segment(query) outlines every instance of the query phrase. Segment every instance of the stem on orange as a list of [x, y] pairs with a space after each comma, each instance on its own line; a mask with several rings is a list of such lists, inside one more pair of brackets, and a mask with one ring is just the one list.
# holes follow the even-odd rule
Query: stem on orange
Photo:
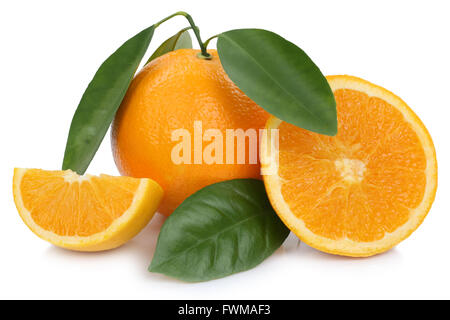
[[184, 16], [188, 21], [195, 35], [200, 47], [201, 51], [199, 55], [200, 58], [205, 59], [211, 59], [211, 55], [207, 52], [205, 44], [202, 42], [199, 29], [195, 24], [194, 20], [192, 18], [188, 13], [183, 11], [179, 11], [163, 19], [154, 25], [155, 29], [156, 28], [161, 24], [170, 19], [176, 16]]

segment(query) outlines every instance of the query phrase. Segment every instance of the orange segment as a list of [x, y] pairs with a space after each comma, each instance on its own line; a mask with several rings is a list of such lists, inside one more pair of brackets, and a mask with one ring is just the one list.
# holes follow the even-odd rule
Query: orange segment
[[64, 171], [48, 171], [37, 169], [15, 169], [13, 188], [15, 202], [20, 215], [30, 229], [42, 238], [54, 244], [65, 248], [83, 251], [93, 251], [110, 249], [118, 246], [126, 242], [139, 232], [150, 220], [157, 208], [162, 197], [162, 189], [157, 183], [149, 179], [138, 179], [127, 177], [115, 177], [106, 175], [94, 176], [89, 175], [80, 176], [70, 170]]
[[354, 256], [369, 256], [389, 249], [408, 236], [419, 226], [433, 202], [437, 184], [437, 165], [433, 143], [426, 129], [420, 120], [402, 100], [387, 90], [355, 77], [345, 76], [333, 76], [327, 78], [336, 98], [338, 117], [338, 134], [333, 137], [313, 133], [286, 123], [274, 117], [268, 120], [266, 128], [279, 130], [279, 152], [267, 153], [269, 143], [274, 143], [275, 135], [270, 135], [262, 141], [261, 155], [264, 166], [275, 165], [276, 173], [264, 176], [267, 191], [275, 209], [285, 223], [305, 242], [325, 252]]

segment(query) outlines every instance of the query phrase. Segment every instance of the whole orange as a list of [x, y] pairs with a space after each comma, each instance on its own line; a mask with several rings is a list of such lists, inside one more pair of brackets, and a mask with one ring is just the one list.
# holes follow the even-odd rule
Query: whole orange
[[[172, 150], [180, 141], [172, 139], [173, 130], [186, 129], [191, 135], [191, 155], [194, 160], [194, 121], [201, 121], [203, 134], [207, 129], [218, 129], [223, 135], [223, 144], [225, 145], [226, 129], [263, 129], [269, 115], [238, 88], [228, 77], [222, 67], [216, 50], [208, 50], [212, 57], [211, 61], [197, 57], [199, 50], [189, 49], [180, 49], [161, 56], [144, 67], [134, 78], [118, 111], [112, 126], [112, 146], [115, 162], [121, 174], [139, 178], [145, 177], [153, 179], [159, 183], [164, 190], [164, 197], [159, 209], [161, 213], [168, 215], [190, 195], [207, 185], [226, 180], [241, 178], [260, 178], [260, 163], [250, 164], [247, 156], [244, 164], [230, 164], [225, 161], [225, 150], [223, 164], [217, 163], [207, 164], [203, 160], [201, 164], [187, 163], [175, 164], [171, 157]], [[211, 142], [203, 142], [203, 148]], [[246, 149], [250, 140], [246, 139]]]

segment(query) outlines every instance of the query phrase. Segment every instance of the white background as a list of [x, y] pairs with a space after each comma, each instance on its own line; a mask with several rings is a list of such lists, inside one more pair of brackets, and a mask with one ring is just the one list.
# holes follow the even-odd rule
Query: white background
[[[450, 171], [449, 120], [450, 28], [449, 1], [242, 1], [79, 1], [2, 1], [0, 5], [0, 142], [0, 298], [94, 298], [195, 299], [231, 298], [262, 299], [340, 298], [450, 298]], [[436, 200], [423, 225], [408, 239], [387, 253], [367, 259], [352, 259], [324, 254], [297, 242], [292, 236], [282, 248], [255, 269], [215, 281], [195, 284], [188, 284], [146, 271], [153, 254], [162, 217], [158, 215], [140, 235], [119, 249], [102, 253], [76, 253], [57, 248], [37, 238], [22, 222], [14, 206], [11, 188], [13, 167], [59, 169], [62, 161], [66, 138], [72, 115], [86, 86], [102, 61], [128, 38], [164, 17], [178, 10], [188, 11], [200, 27], [204, 38], [231, 29], [248, 27], [265, 28], [278, 33], [303, 48], [319, 66], [324, 74], [352, 74], [381, 85], [401, 96], [415, 111], [429, 129], [437, 150], [439, 170], [439, 185]], [[117, 174], [107, 136], [89, 170], [90, 173]], [[166, 38], [188, 24], [181, 16], [157, 28], [149, 53]]]

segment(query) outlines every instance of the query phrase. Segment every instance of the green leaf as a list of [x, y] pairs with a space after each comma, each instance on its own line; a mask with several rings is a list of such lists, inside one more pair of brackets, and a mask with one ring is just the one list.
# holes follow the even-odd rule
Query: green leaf
[[176, 209], [163, 225], [158, 240], [155, 254], [149, 269], [152, 272], [162, 273], [169, 276], [190, 282], [204, 281], [223, 277], [255, 267], [279, 248], [290, 232], [278, 217], [272, 208], [266, 194], [263, 182], [259, 180], [249, 179], [237, 179], [218, 183], [205, 187], [188, 198]]
[[83, 95], [76, 111], [73, 117], [66, 146], [62, 170], [70, 169], [80, 174], [84, 174], [96, 152], [107, 131], [137, 69], [148, 47], [154, 32], [154, 26], [150, 26], [127, 41], [108, 58], [102, 64], [94, 76]]
[[188, 48], [192, 48], [192, 41], [188, 31], [189, 30], [183, 29], [176, 34], [165, 41], [158, 47], [146, 63], [147, 64], [158, 57], [163, 55], [169, 52], [174, 51], [178, 49]]
[[218, 37], [217, 47], [221, 62], [224, 69], [232, 81], [248, 96], [264, 109], [284, 121], [311, 131], [328, 135], [335, 135], [337, 131], [336, 105], [332, 91], [326, 79], [318, 68], [302, 49], [278, 35], [270, 31], [258, 29], [239, 29], [222, 33]]

